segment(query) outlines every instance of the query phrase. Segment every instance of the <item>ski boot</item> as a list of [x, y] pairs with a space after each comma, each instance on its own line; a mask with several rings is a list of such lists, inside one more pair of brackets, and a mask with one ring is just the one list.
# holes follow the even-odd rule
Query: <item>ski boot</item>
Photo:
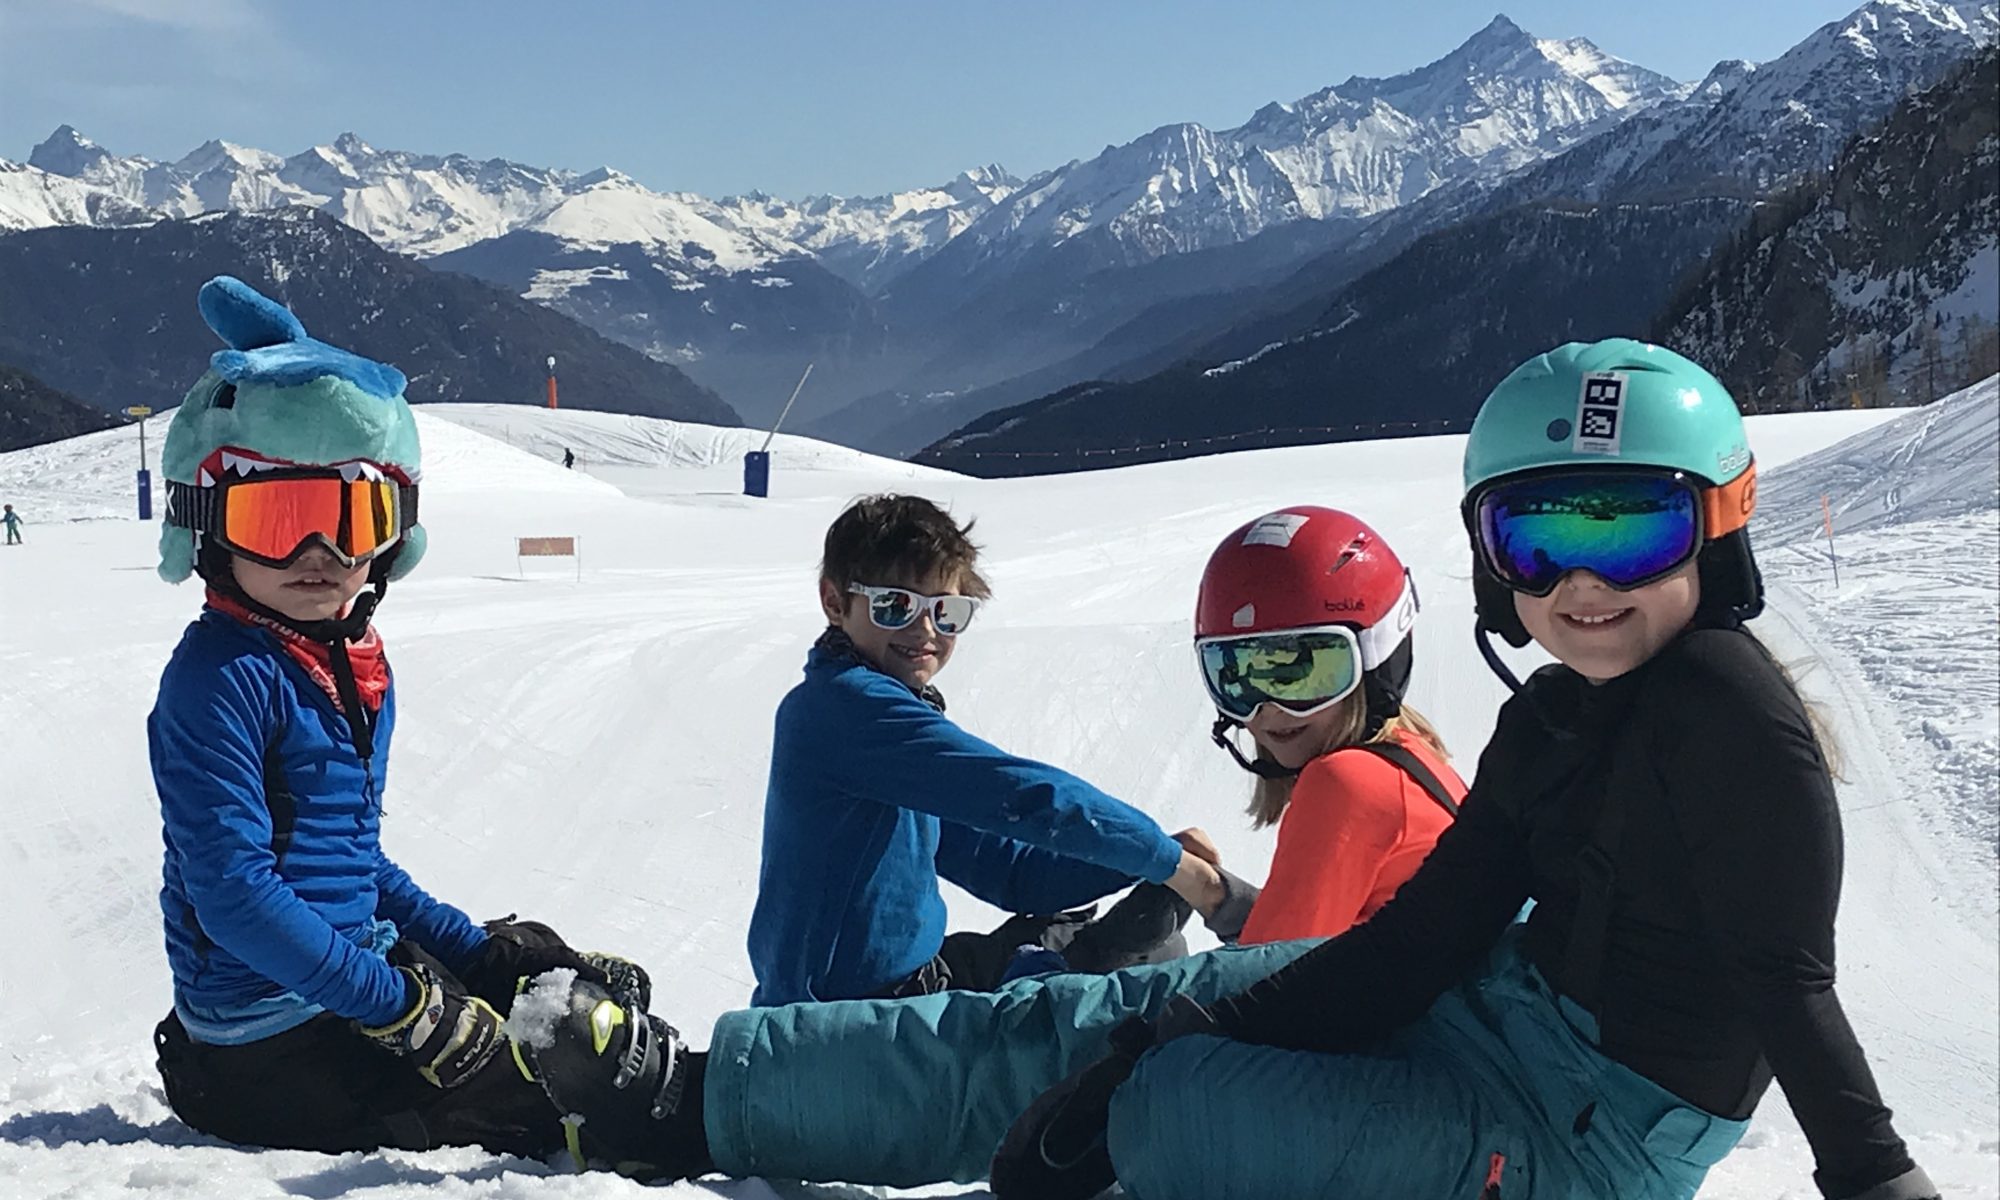
[[1192, 906], [1165, 885], [1141, 882], [1098, 919], [1079, 928], [1062, 952], [1071, 970], [1086, 973], [1105, 973], [1139, 965], [1162, 962], [1187, 955], [1187, 944], [1181, 931], [1193, 913]]
[[571, 1154], [581, 1169], [594, 1159], [608, 1163], [621, 1173], [644, 1181], [690, 1179], [712, 1171], [701, 1113], [705, 1054], [688, 1051], [673, 1026], [593, 982], [579, 979], [571, 986], [567, 1007], [544, 1037], [516, 1037], [515, 1056], [524, 1073], [540, 1085], [560, 1114]]

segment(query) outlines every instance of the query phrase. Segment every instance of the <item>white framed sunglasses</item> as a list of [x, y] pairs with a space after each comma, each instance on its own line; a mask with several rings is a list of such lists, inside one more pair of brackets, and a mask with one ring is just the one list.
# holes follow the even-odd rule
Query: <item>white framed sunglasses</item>
[[907, 628], [922, 614], [928, 612], [934, 629], [943, 636], [957, 636], [967, 628], [981, 605], [979, 598], [955, 594], [928, 596], [906, 588], [875, 586], [853, 583], [848, 585], [848, 593], [863, 595], [867, 600], [870, 620], [878, 628], [892, 631]]

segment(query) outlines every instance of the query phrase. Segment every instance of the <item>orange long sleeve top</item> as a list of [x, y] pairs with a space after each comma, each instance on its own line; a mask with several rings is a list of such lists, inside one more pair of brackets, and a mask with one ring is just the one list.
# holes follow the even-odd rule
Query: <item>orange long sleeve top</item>
[[[1384, 758], [1349, 747], [1311, 760], [1296, 778], [1290, 802], [1280, 820], [1277, 844], [1268, 879], [1244, 926], [1239, 942], [1246, 944], [1338, 935], [1369, 918], [1411, 877], [1453, 818], [1418, 782]], [[1455, 771], [1418, 738], [1405, 736], [1398, 740], [1425, 764], [1457, 801], [1467, 788]]]

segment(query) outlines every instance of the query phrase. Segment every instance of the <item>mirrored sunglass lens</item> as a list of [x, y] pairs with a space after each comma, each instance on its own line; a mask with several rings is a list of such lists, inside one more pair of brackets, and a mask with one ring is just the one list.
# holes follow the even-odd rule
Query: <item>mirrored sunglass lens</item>
[[976, 603], [972, 598], [961, 596], [944, 596], [936, 599], [933, 604], [932, 620], [937, 632], [947, 635], [955, 635], [961, 632], [969, 625], [976, 610]]
[[320, 537], [347, 559], [365, 558], [380, 551], [399, 537], [396, 483], [386, 480], [345, 481], [339, 478], [295, 477], [249, 481], [231, 485], [224, 501], [224, 540], [245, 552], [273, 560], [290, 558], [309, 538]]
[[1233, 657], [1227, 644], [1209, 643], [1201, 647], [1201, 661], [1205, 683], [1212, 699], [1220, 710], [1233, 717], [1247, 720], [1262, 700], [1234, 668]]
[[389, 481], [362, 480], [347, 485], [349, 543], [341, 549], [351, 557], [363, 557], [374, 553], [388, 543], [397, 532], [395, 518], [395, 485]]
[[1261, 702], [1272, 701], [1288, 707], [1309, 707], [1351, 691], [1358, 672], [1351, 641], [1336, 634], [1280, 635], [1276, 637], [1204, 645], [1202, 660], [1211, 693], [1226, 713], [1247, 718]]
[[899, 589], [892, 589], [877, 593], [871, 599], [871, 618], [879, 626], [886, 629], [900, 629], [910, 624], [915, 618], [917, 610], [915, 594]]
[[343, 497], [343, 481], [336, 479], [296, 479], [251, 482], [230, 487], [224, 499], [224, 540], [249, 553], [271, 559], [287, 557], [308, 538], [318, 534], [332, 539], [339, 531]]
[[1658, 576], [1687, 559], [1698, 546], [1699, 514], [1694, 490], [1683, 481], [1657, 476], [1618, 476], [1592, 478], [1560, 477], [1501, 486], [1481, 499], [1478, 516], [1482, 543], [1503, 583], [1546, 592], [1569, 570], [1586, 569], [1619, 586]]

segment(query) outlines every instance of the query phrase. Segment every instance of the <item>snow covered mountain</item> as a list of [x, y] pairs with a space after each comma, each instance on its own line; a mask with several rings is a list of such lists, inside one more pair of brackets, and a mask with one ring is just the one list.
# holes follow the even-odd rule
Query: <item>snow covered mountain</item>
[[1778, 58], [1760, 66], [1732, 60], [1720, 63], [1685, 99], [1657, 107], [1571, 153], [1523, 175], [1495, 193], [1491, 205], [1502, 206], [1552, 196], [1572, 199], [1626, 201], [1711, 193], [1723, 181], [1739, 195], [1761, 194], [1826, 166], [1851, 137], [1882, 117], [1909, 91], [1929, 85], [1953, 65], [2000, 35], [2000, 7], [1991, 0], [1871, 0], [1848, 16], [1826, 24]]
[[740, 417], [715, 395], [673, 367], [621, 346], [557, 312], [458, 274], [429, 270], [317, 210], [296, 206], [265, 212], [221, 212], [127, 228], [52, 227], [0, 236], [0, 360], [108, 411], [137, 403], [161, 410], [178, 404], [194, 370], [218, 347], [191, 300], [206, 279], [231, 273], [295, 309], [309, 328], [405, 371], [413, 401], [540, 403], [548, 354], [558, 357], [563, 399], [577, 407], [740, 425]]
[[[173, 163], [113, 154], [67, 124], [33, 149], [27, 164], [0, 166], [0, 230], [60, 224], [106, 224], [195, 215], [220, 209], [255, 210], [298, 204], [320, 208], [396, 252], [427, 258], [520, 230], [542, 232], [583, 244], [626, 242], [695, 247], [688, 255], [709, 270], [742, 270], [787, 256], [812, 254], [857, 285], [866, 285], [937, 249], [1019, 184], [997, 165], [970, 170], [940, 187], [866, 198], [814, 197], [796, 203], [759, 195], [712, 200], [692, 193], [654, 192], [609, 167], [583, 173], [535, 167], [505, 160], [378, 150], [350, 132], [289, 157], [213, 139]], [[58, 197], [36, 204], [37, 193]]]
[[[1295, 440], [1341, 435], [1326, 428], [1466, 417], [1498, 372], [1551, 340], [1646, 333], [1711, 249], [1748, 226], [1751, 205], [1830, 168], [1841, 146], [1886, 120], [1901, 101], [1993, 43], [1995, 6], [1918, 0], [1873, 0], [1767, 64], [1722, 63], [1684, 98], [1665, 101], [1491, 188], [1474, 181], [1441, 189], [1382, 216], [1264, 292], [1194, 298], [1212, 310], [1210, 332], [1163, 343], [1145, 339], [1143, 325], [1167, 326], [1159, 309], [1109, 333], [1099, 345], [1126, 344], [1122, 360], [1096, 359], [1089, 387], [1055, 385], [1033, 402], [974, 415], [961, 406], [937, 406], [967, 422], [923, 459], [960, 469], [1048, 469], [1056, 463], [1085, 467], [1082, 449], [1154, 447], [1146, 456], [1172, 456], [1187, 439], [1269, 437]], [[1857, 301], [1884, 311], [1908, 309], [1913, 287], [1927, 296], [1963, 291], [1952, 317], [1996, 290], [1980, 209], [1959, 210], [1993, 187], [1994, 165], [1973, 151], [1980, 119], [1968, 116], [1949, 125], [1952, 146], [1928, 155], [1912, 145], [1897, 159], [1911, 170], [1876, 172], [1851, 198], [1845, 241], [1856, 264], [1849, 285], [1877, 279]], [[1826, 306], [1793, 304], [1795, 293], [1759, 302], [1752, 290], [1707, 314], [1726, 323], [1761, 322], [1782, 335]], [[1377, 376], [1396, 353], [1418, 355], [1415, 376]], [[1898, 268], [1935, 258], [1923, 281], [1897, 275]], [[1801, 278], [1833, 282], [1820, 255]], [[1910, 340], [1910, 315], [1878, 331]], [[1964, 100], [1991, 113], [1991, 87]], [[1324, 380], [1349, 383], [1329, 407]], [[1766, 207], [1756, 236], [1767, 232], [1776, 210]], [[1815, 356], [1844, 336], [1835, 327]], [[1760, 362], [1755, 345], [1741, 361]]]
[[690, 193], [653, 191], [609, 167], [579, 174], [510, 162], [377, 149], [350, 132], [289, 157], [215, 140], [170, 163], [113, 154], [66, 124], [37, 146], [25, 166], [0, 162], [0, 232], [57, 225], [128, 225], [218, 211], [260, 211], [296, 205], [318, 208], [392, 250], [487, 279], [573, 316], [663, 362], [694, 369], [704, 382], [748, 401], [744, 409], [759, 419], [770, 415], [807, 361], [820, 362], [822, 386], [853, 360], [873, 363], [884, 334], [866, 294], [947, 243], [1019, 184], [997, 165], [969, 170], [943, 186], [865, 198], [815, 197], [796, 203], [759, 195], [714, 200]]
[[1823, 178], [1763, 212], [1675, 302], [1659, 322], [1661, 335], [1708, 365], [1746, 402], [1765, 408], [1822, 407], [1858, 396], [1866, 403], [1887, 403], [1895, 395], [1926, 401], [2000, 369], [2000, 111], [2000, 49], [1989, 48], [1930, 89], [1903, 102], [1878, 131], [1854, 143]]
[[1356, 77], [1289, 103], [1270, 103], [1234, 130], [1213, 131], [1193, 123], [1173, 125], [1030, 179], [924, 269], [927, 276], [969, 273], [976, 265], [1095, 237], [1101, 244], [1088, 258], [1095, 265], [1130, 265], [1168, 255], [1238, 242], [1291, 221], [1374, 217], [1455, 182], [1490, 182], [1561, 151], [1648, 108], [1686, 95], [1688, 88], [1663, 75], [1604, 53], [1586, 39], [1538, 39], [1500, 15], [1455, 50], [1422, 68], [1384, 79]]
[[1289, 104], [1268, 104], [1242, 126], [1218, 132], [1190, 123], [1161, 127], [1144, 137], [1035, 177], [970, 228], [926, 268], [927, 278], [976, 276], [982, 267], [1087, 236], [1101, 243], [1095, 261], [1119, 266], [1240, 240], [1287, 221], [1371, 216], [1409, 202], [1440, 186], [1466, 179], [1493, 179], [1562, 149], [1652, 104], [1683, 94], [1674, 80], [1603, 53], [1585, 39], [1537, 40], [1502, 15], [1455, 50], [1428, 66], [1387, 79], [1355, 77]]
[[759, 193], [726, 198], [715, 203], [736, 228], [807, 249], [829, 270], [873, 295], [898, 273], [935, 252], [1019, 188], [1021, 182], [996, 164], [964, 171], [943, 186], [870, 197], [813, 196], [799, 202], [784, 201]]

